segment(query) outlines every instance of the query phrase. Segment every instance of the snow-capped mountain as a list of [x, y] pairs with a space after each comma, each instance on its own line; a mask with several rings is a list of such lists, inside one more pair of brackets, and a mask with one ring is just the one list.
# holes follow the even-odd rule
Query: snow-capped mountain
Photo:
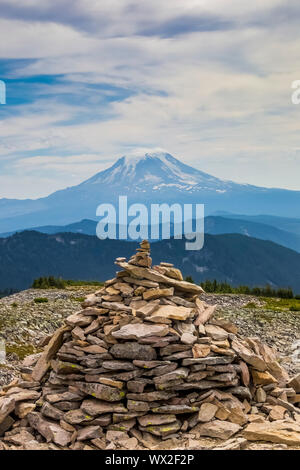
[[232, 213], [281, 215], [287, 217], [300, 217], [300, 191], [292, 191], [277, 189], [269, 189], [221, 180], [183, 163], [166, 152], [149, 152], [139, 156], [129, 157], [125, 156], [116, 161], [114, 165], [90, 178], [79, 185], [55, 192], [47, 197], [36, 200], [16, 200], [0, 199], [0, 233], [49, 224], [64, 225], [76, 222], [82, 219], [96, 219], [96, 209], [100, 203], [110, 203], [117, 204], [119, 196], [128, 196], [128, 203], [141, 202], [147, 205], [154, 203], [204, 203], [206, 216], [215, 211], [228, 211]]
[[118, 160], [111, 168], [97, 174], [83, 183], [82, 186], [102, 184], [118, 187], [122, 187], [123, 190], [134, 192], [145, 191], [151, 189], [154, 191], [160, 191], [172, 187], [182, 191], [195, 192], [201, 190], [224, 191], [233, 187], [234, 183], [221, 180], [201, 171], [184, 164], [169, 154], [164, 152], [153, 152], [138, 156], [124, 156]]

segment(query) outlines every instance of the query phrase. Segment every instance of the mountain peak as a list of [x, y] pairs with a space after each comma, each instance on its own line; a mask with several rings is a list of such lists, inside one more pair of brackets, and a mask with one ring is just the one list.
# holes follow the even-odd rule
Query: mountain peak
[[162, 149], [153, 149], [155, 150], [143, 151], [138, 151], [125, 155], [118, 160], [120, 160], [124, 159], [124, 160], [127, 164], [131, 164], [151, 159], [156, 159], [163, 160], [168, 156], [169, 156], [173, 157], [167, 152]]
[[82, 183], [53, 193], [47, 197], [35, 200], [20, 201], [16, 200], [0, 200], [1, 209], [0, 218], [0, 232], [8, 232], [40, 226], [50, 225], [67, 225], [84, 218], [94, 219], [98, 205], [104, 203], [117, 204], [120, 195], [126, 195], [130, 203], [140, 202], [147, 205], [155, 203], [205, 204], [205, 214], [218, 210], [223, 210], [238, 214], [242, 213], [255, 214], [259, 212], [282, 216], [299, 217], [299, 198], [300, 192], [275, 189], [261, 188], [219, 179], [181, 162], [166, 151], [159, 149], [138, 152], [134, 155], [126, 155], [120, 158], [109, 168], [98, 173]]
[[149, 164], [152, 162], [157, 164], [161, 162], [165, 164], [170, 158], [176, 160], [173, 156], [161, 150], [155, 151], [150, 151], [143, 153], [142, 152], [125, 155], [119, 159], [116, 163], [123, 167], [123, 169], [128, 170], [131, 172], [138, 166], [141, 166]]
[[150, 188], [155, 191], [161, 191], [170, 188], [187, 191], [192, 191], [196, 188], [203, 187], [204, 189], [217, 188], [228, 186], [228, 183], [209, 175], [183, 163], [164, 150], [158, 149], [157, 150], [142, 152], [124, 156], [118, 159], [115, 164], [106, 170], [102, 171], [82, 184], [86, 185], [101, 184], [131, 189], [132, 191], [134, 185], [135, 191], [143, 191]]

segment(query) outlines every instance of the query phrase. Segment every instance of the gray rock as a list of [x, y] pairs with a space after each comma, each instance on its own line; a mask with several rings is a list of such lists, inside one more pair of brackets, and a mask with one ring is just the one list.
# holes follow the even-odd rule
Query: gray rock
[[156, 426], [152, 425], [143, 427], [144, 426], [139, 426], [140, 430], [144, 432], [148, 432], [153, 435], [161, 437], [170, 435], [175, 433], [180, 430], [181, 426], [181, 422], [179, 421], [174, 421], [174, 422], [164, 425], [160, 425]]
[[182, 368], [177, 368], [176, 370], [160, 376], [154, 377], [154, 379], [153, 379], [155, 384], [159, 384], [178, 379], [185, 379], [187, 378], [189, 373], [189, 369], [188, 368], [180, 367]]
[[156, 401], [167, 400], [177, 395], [173, 392], [153, 391], [155, 392], [148, 392], [137, 394], [132, 393], [128, 393], [127, 396], [128, 400], [136, 400], [150, 402]]
[[78, 431], [77, 440], [80, 441], [88, 440], [97, 438], [101, 437], [101, 430], [100, 426], [88, 426]]
[[0, 397], [0, 424], [5, 420], [10, 413], [14, 410], [15, 406], [15, 400], [13, 397], [9, 397], [3, 396], [5, 397]]
[[215, 356], [213, 357], [209, 357], [192, 359], [188, 358], [183, 360], [182, 364], [185, 366], [201, 364], [209, 365], [230, 364], [233, 360], [233, 358], [229, 357]]
[[129, 324], [121, 327], [118, 331], [112, 332], [112, 336], [118, 339], [125, 339], [123, 340], [133, 339], [137, 340], [141, 338], [152, 336], [165, 336], [169, 333], [169, 328], [165, 325], [149, 325], [141, 323], [139, 324]]
[[159, 413], [163, 414], [164, 413], [171, 414], [175, 414], [175, 415], [179, 414], [194, 413], [198, 411], [200, 407], [194, 406], [190, 406], [181, 404], [179, 405], [163, 405], [158, 407], [152, 408], [151, 412], [155, 413]]
[[122, 403], [110, 403], [94, 399], [87, 399], [83, 401], [81, 405], [81, 409], [83, 413], [92, 416], [96, 416], [108, 413], [125, 413], [128, 411]]
[[125, 396], [125, 392], [121, 391], [116, 388], [108, 386], [102, 384], [92, 383], [87, 383], [79, 382], [75, 384], [79, 390], [98, 399], [110, 402], [114, 402], [119, 401]]
[[53, 419], [58, 421], [63, 418], [64, 414], [63, 411], [60, 410], [56, 408], [49, 403], [45, 402], [42, 407], [41, 412], [43, 416]]
[[72, 434], [70, 432], [66, 431], [61, 427], [57, 424], [49, 421], [43, 418], [38, 412], [33, 412], [28, 414], [28, 419], [31, 427], [35, 429], [45, 438], [47, 442], [53, 442], [58, 445], [64, 447], [68, 445], [71, 441]]
[[116, 344], [111, 347], [110, 352], [115, 358], [120, 359], [129, 359], [134, 360], [132, 359], [147, 360], [155, 360], [157, 356], [154, 348], [149, 345], [142, 345], [137, 343], [131, 342], [127, 342], [122, 344]]
[[200, 432], [201, 437], [204, 436], [221, 439], [225, 440], [230, 438], [239, 431], [240, 431], [242, 427], [237, 424], [225, 421], [216, 420], [211, 422], [205, 423], [197, 426], [197, 431]]
[[103, 361], [102, 366], [105, 369], [114, 371], [121, 370], [130, 371], [135, 369], [135, 367], [132, 362], [127, 361], [123, 361], [114, 360], [110, 361]]

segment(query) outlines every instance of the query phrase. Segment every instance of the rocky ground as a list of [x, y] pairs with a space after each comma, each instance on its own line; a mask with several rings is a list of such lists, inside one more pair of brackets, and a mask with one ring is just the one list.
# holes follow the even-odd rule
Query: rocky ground
[[[99, 289], [99, 286], [74, 287], [63, 290], [38, 290], [30, 289], [0, 300], [0, 338], [6, 342], [7, 360], [6, 364], [0, 365], [0, 386], [8, 383], [15, 377], [19, 375], [19, 366], [24, 357], [33, 353], [41, 351], [45, 337], [52, 334], [63, 322], [66, 317], [80, 309], [80, 303], [86, 295]], [[293, 374], [300, 371], [300, 360], [297, 356], [297, 340], [300, 344], [300, 312], [294, 312], [284, 309], [270, 309], [269, 305], [264, 301], [255, 297], [240, 295], [221, 295], [205, 294], [202, 298], [209, 304], [218, 304], [215, 316], [228, 319], [237, 325], [241, 334], [247, 336], [256, 336], [271, 346], [275, 346], [281, 358], [281, 363]], [[217, 440], [208, 438], [201, 438], [196, 429], [178, 439], [168, 439], [164, 441], [149, 435], [149, 440], [142, 443], [135, 438], [131, 438], [129, 442], [120, 443], [122, 448], [180, 449], [201, 449], [216, 448], [221, 442]], [[287, 445], [255, 442], [251, 443], [238, 436], [226, 442], [222, 441], [221, 447], [255, 449], [286, 449]], [[120, 448], [118, 442], [121, 438], [116, 435], [112, 435], [111, 448]], [[40, 298], [49, 300], [38, 304]]]
[[[62, 290], [56, 289], [43, 290], [31, 289], [0, 299], [0, 339], [5, 341], [6, 347], [7, 361], [5, 365], [0, 365], [0, 386], [10, 382], [18, 373], [18, 366], [23, 359], [28, 355], [41, 351], [41, 341], [45, 336], [53, 334], [56, 329], [61, 325], [66, 317], [80, 309], [80, 303], [86, 295], [93, 292], [99, 287], [75, 287]], [[47, 302], [37, 303], [37, 299], [47, 299]]]

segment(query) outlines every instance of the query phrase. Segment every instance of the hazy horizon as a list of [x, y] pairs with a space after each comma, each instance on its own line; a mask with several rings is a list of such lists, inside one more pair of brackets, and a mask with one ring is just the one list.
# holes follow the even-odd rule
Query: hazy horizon
[[[33, 200], [49, 196], [51, 194], [54, 192], [66, 189], [67, 187], [76, 186], [80, 184], [96, 174], [106, 170], [110, 168], [120, 159], [124, 157], [135, 158], [137, 155], [135, 151], [134, 153], [127, 155], [121, 155], [117, 157], [116, 158], [116, 159], [108, 164], [102, 169], [98, 172], [94, 173], [83, 179], [79, 181], [75, 184], [69, 185], [66, 182], [66, 186], [60, 187], [49, 193], [40, 196], [34, 197], [24, 197], [16, 198], [22, 200], [29, 199], [33, 199]], [[248, 181], [237, 181], [224, 179], [224, 181], [231, 181], [236, 182], [242, 184], [250, 184], [246, 182]], [[158, 149], [149, 149], [147, 150], [143, 150], [143, 152], [147, 152], [151, 153], [153, 151]], [[171, 155], [183, 163], [187, 163], [185, 161], [173, 155]], [[192, 165], [188, 165], [200, 171], [202, 171], [202, 169]], [[276, 188], [271, 186], [268, 188], [275, 189], [289, 189], [287, 188]], [[4, 199], [0, 195], [0, 199]], [[7, 198], [10, 199], [15, 199], [13, 198]], [[217, 176], [215, 175], [210, 175], [213, 176]], [[267, 187], [269, 186], [264, 186]]]

